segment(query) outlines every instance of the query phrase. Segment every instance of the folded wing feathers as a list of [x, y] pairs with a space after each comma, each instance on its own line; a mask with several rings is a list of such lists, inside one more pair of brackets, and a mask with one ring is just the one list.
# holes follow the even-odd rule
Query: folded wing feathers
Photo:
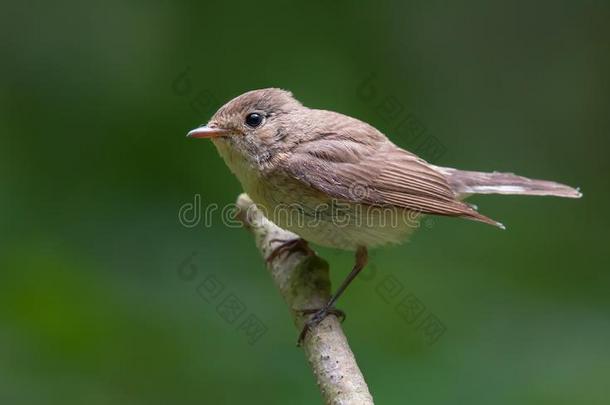
[[[479, 213], [466, 204], [458, 200], [444, 174], [433, 168], [424, 161], [388, 142], [382, 145], [375, 153], [370, 153], [372, 148], [366, 148], [366, 153], [359, 153], [359, 148], [363, 148], [362, 144], [348, 141], [338, 142], [333, 140], [315, 145], [314, 141], [301, 149], [304, 154], [295, 153], [285, 168], [301, 181], [333, 197], [378, 206], [390, 205], [427, 214], [464, 217], [501, 227], [501, 224]], [[364, 189], [354, 195], [354, 186]]]

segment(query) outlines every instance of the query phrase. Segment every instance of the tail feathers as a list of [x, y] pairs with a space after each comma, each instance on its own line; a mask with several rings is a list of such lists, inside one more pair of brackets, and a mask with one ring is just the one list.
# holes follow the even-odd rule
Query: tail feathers
[[579, 198], [583, 195], [579, 190], [566, 185], [550, 181], [531, 179], [510, 173], [494, 172], [490, 173], [471, 171], [464, 171], [450, 168], [438, 167], [434, 167], [446, 176], [451, 187], [456, 194], [463, 196], [471, 194], [497, 194], [520, 195], [551, 196], [570, 198]]

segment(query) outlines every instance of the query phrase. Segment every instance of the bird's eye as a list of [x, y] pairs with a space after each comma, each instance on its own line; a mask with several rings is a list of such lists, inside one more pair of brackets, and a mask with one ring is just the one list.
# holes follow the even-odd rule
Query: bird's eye
[[256, 113], [251, 113], [246, 116], [245, 122], [246, 124], [247, 125], [252, 128], [256, 128], [262, 124], [264, 118], [262, 114]]

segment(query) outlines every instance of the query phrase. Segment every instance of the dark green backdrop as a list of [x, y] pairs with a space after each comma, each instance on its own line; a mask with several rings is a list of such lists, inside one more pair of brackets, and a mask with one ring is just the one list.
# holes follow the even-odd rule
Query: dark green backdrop
[[[464, 220], [429, 218], [410, 244], [376, 251], [366, 277], [356, 282], [340, 305], [349, 315], [344, 327], [378, 404], [543, 404], [608, 403], [610, 308], [608, 256], [610, 57], [610, 6], [607, 1], [547, 1], [389, 2], [175, 2], [111, 1], [3, 2], [0, 20], [0, 213], [0, 402], [7, 404], [318, 404], [320, 396], [300, 350], [293, 345], [297, 334], [247, 232], [222, 225], [220, 212], [211, 214], [211, 226], [183, 227], [178, 221], [178, 209], [200, 194], [202, 206], [232, 203], [241, 189], [209, 142], [184, 139], [186, 131], [206, 121], [223, 102], [247, 90], [271, 86], [289, 89], [306, 105], [339, 111], [372, 123], [399, 145], [419, 152], [434, 163], [468, 169], [515, 171], [526, 176], [553, 179], [583, 188], [583, 200], [492, 196], [472, 198], [482, 212], [507, 224], [507, 232]], [[423, 329], [401, 317], [396, 305], [405, 297], [415, 297], [427, 315], [433, 315], [447, 330], [433, 345]], [[334, 285], [349, 271], [351, 254], [322, 249], [332, 266]], [[267, 329], [253, 345], [240, 326], [251, 315]], [[225, 287], [215, 300], [197, 290], [203, 281]], [[244, 311], [234, 321], [221, 307], [227, 296]], [[387, 99], [403, 111], [397, 116], [378, 106]], [[412, 132], [397, 130], [401, 117], [410, 118]], [[398, 287], [398, 296], [384, 294], [387, 282]], [[361, 91], [366, 79], [372, 79], [374, 94]], [[433, 148], [417, 146], [417, 139], [433, 142]]]

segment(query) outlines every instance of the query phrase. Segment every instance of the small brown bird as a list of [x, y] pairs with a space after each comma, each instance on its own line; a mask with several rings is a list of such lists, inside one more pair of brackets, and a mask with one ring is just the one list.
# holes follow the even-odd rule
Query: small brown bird
[[290, 92], [274, 88], [245, 92], [221, 107], [206, 125], [190, 131], [187, 136], [193, 138], [211, 138], [224, 160], [254, 202], [274, 223], [299, 235], [301, 239], [284, 243], [270, 255], [269, 262], [280, 253], [297, 248], [307, 248], [306, 240], [325, 246], [356, 251], [356, 261], [352, 270], [325, 307], [315, 311], [304, 311], [313, 314], [300, 335], [299, 341], [329, 313], [340, 313], [334, 307], [335, 302], [366, 264], [368, 248], [390, 243], [401, 243], [418, 225], [418, 219], [424, 214], [430, 214], [466, 218], [504, 228], [502, 224], [483, 215], [462, 200], [472, 194], [507, 194], [552, 196], [580, 198], [579, 190], [554, 182], [530, 179], [509, 173], [465, 171], [436, 166], [397, 146], [375, 128], [354, 118], [336, 112], [306, 108]]

